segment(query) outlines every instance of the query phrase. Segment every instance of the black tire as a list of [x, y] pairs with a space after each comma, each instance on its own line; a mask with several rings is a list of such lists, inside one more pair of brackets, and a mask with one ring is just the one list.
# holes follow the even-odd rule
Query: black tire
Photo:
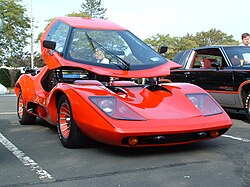
[[36, 116], [29, 113], [25, 107], [23, 103], [23, 101], [22, 92], [20, 92], [17, 99], [17, 114], [18, 120], [21, 125], [27, 125], [34, 124], [36, 120]]
[[248, 92], [247, 96], [244, 103], [245, 111], [247, 117], [250, 122], [250, 92]]
[[57, 126], [59, 138], [64, 147], [69, 148], [75, 148], [86, 147], [90, 145], [91, 141], [89, 138], [82, 133], [77, 125], [74, 120], [69, 100], [66, 95], [62, 95], [59, 100], [57, 110]]

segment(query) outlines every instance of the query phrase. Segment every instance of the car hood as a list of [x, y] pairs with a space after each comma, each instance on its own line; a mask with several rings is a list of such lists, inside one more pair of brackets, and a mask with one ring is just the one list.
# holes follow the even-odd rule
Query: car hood
[[[128, 94], [124, 97], [119, 98], [124, 101], [123, 102], [127, 103], [130, 107], [148, 119], [171, 119], [190, 118], [196, 116], [201, 116], [200, 112], [196, 108], [188, 99], [179, 87], [172, 86], [169, 90], [160, 90], [152, 91], [151, 88], [129, 88], [125, 89]], [[177, 101], [181, 101], [178, 105]], [[175, 93], [173, 95], [173, 88]]]
[[144, 87], [124, 87], [122, 88], [126, 94], [115, 93], [104, 86], [103, 87], [97, 86], [89, 86], [71, 85], [75, 92], [86, 100], [88, 100], [90, 104], [96, 107], [89, 99], [90, 96], [108, 96], [108, 97], [112, 96], [116, 97], [124, 103], [130, 108], [147, 119], [177, 119], [190, 118], [200, 116], [202, 116], [195, 106], [190, 101], [178, 86], [174, 86], [168, 87], [169, 91], [163, 90], [151, 91], [150, 88]]

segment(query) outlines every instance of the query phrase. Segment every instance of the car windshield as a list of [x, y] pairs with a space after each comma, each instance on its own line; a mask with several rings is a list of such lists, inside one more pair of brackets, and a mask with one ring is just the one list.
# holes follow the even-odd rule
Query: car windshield
[[236, 47], [228, 47], [228, 48], [226, 47], [224, 48], [226, 53], [230, 60], [233, 66], [249, 66], [250, 64], [250, 47], [238, 46], [234, 46]]
[[130, 32], [126, 30], [90, 30], [84, 29], [74, 28], [69, 39], [69, 44], [65, 54], [65, 58], [76, 62], [101, 66], [112, 68], [127, 69], [139, 69], [148, 68], [162, 64], [167, 62], [167, 60], [135, 36]]

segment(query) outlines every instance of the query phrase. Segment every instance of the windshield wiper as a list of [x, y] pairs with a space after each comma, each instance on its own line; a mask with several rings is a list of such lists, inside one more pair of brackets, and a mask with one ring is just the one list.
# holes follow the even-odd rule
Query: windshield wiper
[[86, 31], [85, 34], [87, 38], [89, 41], [91, 47], [93, 51], [94, 52], [95, 52], [95, 48], [93, 42], [92, 43], [92, 38], [90, 38], [90, 37], [87, 33]]
[[126, 68], [121, 68], [118, 64], [114, 63], [112, 64], [114, 64], [120, 68], [124, 70], [130, 70], [130, 63], [127, 62], [112, 52], [107, 49], [99, 43], [93, 39], [85, 32], [88, 39], [91, 45], [91, 47], [94, 51], [95, 50], [94, 43], [97, 45], [106, 52], [110, 54], [112, 56], [118, 59], [125, 67]]

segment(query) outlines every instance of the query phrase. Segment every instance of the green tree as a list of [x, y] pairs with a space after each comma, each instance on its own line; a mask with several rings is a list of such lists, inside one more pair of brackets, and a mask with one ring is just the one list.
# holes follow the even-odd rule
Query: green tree
[[145, 42], [151, 46], [152, 48], [153, 46], [153, 49], [157, 51], [160, 46], [169, 46], [173, 43], [173, 39], [172, 36], [171, 38], [169, 34], [165, 35], [159, 34], [157, 34], [153, 36], [144, 40], [144, 42]]
[[218, 45], [238, 45], [238, 41], [234, 40], [232, 35], [228, 35], [220, 30], [212, 29], [206, 32], [202, 31], [203, 32], [198, 32], [194, 35], [187, 34], [183, 37], [171, 37], [169, 34], [165, 35], [158, 34], [149, 38], [145, 39], [144, 41], [151, 46], [152, 46], [153, 49], [157, 51], [160, 46], [168, 46], [168, 52], [164, 55], [169, 59], [171, 59], [180, 51], [189, 49], [203, 46]]
[[174, 52], [173, 49], [176, 42], [175, 43], [175, 38], [171, 37], [168, 33], [167, 35], [158, 34], [154, 36], [153, 36], [150, 38], [145, 39], [144, 42], [151, 46], [155, 51], [158, 51], [159, 47], [164, 46], [168, 46], [168, 50], [167, 54], [162, 54], [166, 57], [170, 59], [172, 58]]
[[0, 32], [1, 32], [3, 27], [3, 23], [1, 19], [0, 20]]
[[199, 46], [195, 40], [195, 37], [189, 34], [186, 35], [182, 37], [176, 37], [175, 40], [174, 48], [176, 51], [180, 51], [185, 50], [192, 48], [199, 47]]
[[21, 0], [0, 0], [0, 17], [3, 21], [4, 26], [2, 32], [0, 36], [0, 42], [1, 46], [0, 51], [0, 65], [4, 63], [7, 66], [15, 66], [15, 59], [14, 57], [22, 52], [24, 48], [28, 43], [27, 39], [31, 36], [28, 32], [30, 27], [30, 21], [29, 17], [25, 14], [26, 10], [22, 5], [20, 5]]
[[107, 10], [107, 8], [102, 8], [101, 5], [101, 0], [85, 0], [85, 2], [81, 4], [81, 9], [82, 7], [81, 13], [84, 13], [88, 15], [93, 18], [98, 18], [105, 19], [105, 13]]
[[176, 37], [174, 38], [174, 42], [170, 48], [169, 51], [168, 57], [169, 59], [173, 59], [176, 54], [180, 51], [187, 50], [189, 49], [198, 47], [198, 45], [191, 36], [187, 35], [188, 36], [180, 37]]
[[75, 12], [65, 15], [68, 17], [81, 17], [86, 18], [90, 18], [92, 17], [88, 14], [83, 12]]
[[214, 29], [210, 29], [210, 30], [206, 32], [202, 31], [203, 32], [197, 32], [195, 37], [194, 38], [195, 42], [199, 45], [197, 46], [203, 46], [220, 45], [237, 45], [240, 43], [234, 40], [232, 35], [228, 35], [225, 33], [219, 30]]
[[[12, 57], [15, 61], [15, 67], [21, 67], [30, 66], [31, 53], [26, 51], [27, 52], [22, 52], [18, 54], [14, 54], [16, 55]], [[41, 54], [36, 51], [35, 51], [33, 55], [34, 59], [34, 66], [37, 67], [43, 67], [45, 64], [42, 58]]]

